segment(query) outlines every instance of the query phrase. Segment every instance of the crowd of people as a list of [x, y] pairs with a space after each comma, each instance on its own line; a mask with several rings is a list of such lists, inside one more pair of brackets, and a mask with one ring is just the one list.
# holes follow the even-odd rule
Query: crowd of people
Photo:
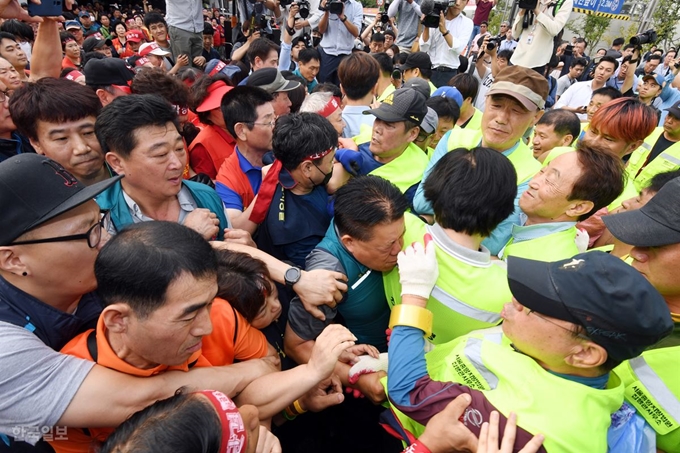
[[609, 49], [593, 49], [581, 38], [561, 39], [574, 0], [542, 1], [491, 31], [488, 21], [496, 0], [478, 0], [473, 19], [464, 15], [465, 0], [450, 0], [441, 12], [417, 0], [394, 0], [368, 23], [358, 0], [239, 1], [234, 16], [189, 0], [168, 0], [167, 5], [66, 4], [62, 17], [31, 16], [19, 0], [0, 0], [0, 280], [0, 452], [275, 452], [680, 453], [680, 154], [680, 61], [675, 48], [641, 47], [616, 38]]

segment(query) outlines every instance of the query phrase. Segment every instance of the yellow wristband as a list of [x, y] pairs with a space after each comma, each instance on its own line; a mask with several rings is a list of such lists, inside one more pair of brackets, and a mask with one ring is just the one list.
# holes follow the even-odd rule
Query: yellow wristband
[[295, 400], [293, 404], [294, 407], [298, 414], [302, 414], [308, 411], [304, 410], [303, 410], [299, 402], [299, 400]]
[[399, 304], [392, 309], [389, 324], [390, 329], [397, 325], [413, 327], [417, 328], [423, 331], [425, 337], [429, 337], [432, 333], [433, 317], [432, 312], [424, 308], [412, 305]]

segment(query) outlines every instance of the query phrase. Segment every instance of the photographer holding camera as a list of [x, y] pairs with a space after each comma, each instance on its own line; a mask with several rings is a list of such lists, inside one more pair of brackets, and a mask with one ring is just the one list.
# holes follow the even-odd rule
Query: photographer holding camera
[[355, 0], [322, 0], [319, 9], [324, 11], [318, 26], [319, 31], [323, 36], [318, 48], [321, 58], [321, 66], [317, 78], [320, 83], [330, 82], [339, 85], [337, 69], [342, 59], [351, 54], [355, 38], [359, 37], [363, 18], [363, 9], [362, 4]]
[[[457, 74], [460, 63], [459, 56], [463, 54], [473, 29], [473, 21], [461, 14], [467, 2], [466, 0], [450, 0], [446, 2], [427, 0], [422, 0], [421, 9], [424, 15], [423, 22], [425, 27], [420, 40], [420, 50], [429, 54], [433, 65], [432, 83], [437, 87], [445, 86], [451, 78]], [[439, 20], [437, 26], [427, 20], [434, 16], [438, 10]], [[444, 12], [442, 3], [447, 6]]]
[[521, 8], [513, 23], [512, 32], [513, 36], [519, 37], [517, 46], [511, 60], [511, 64], [537, 69], [539, 73], [550, 60], [555, 51], [554, 39], [562, 31], [573, 9], [574, 0], [521, 0], [519, 7]]

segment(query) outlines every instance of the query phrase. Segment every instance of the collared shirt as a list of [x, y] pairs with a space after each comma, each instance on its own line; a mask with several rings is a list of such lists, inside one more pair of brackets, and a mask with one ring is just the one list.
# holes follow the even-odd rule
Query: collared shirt
[[[335, 56], [351, 54], [354, 43], [355, 37], [350, 33], [337, 15], [329, 13], [327, 28], [319, 45], [326, 54]], [[348, 21], [355, 25], [360, 32], [363, 18], [363, 8], [362, 4], [354, 0], [346, 0], [344, 3], [344, 9], [343, 13]]]
[[514, 39], [509, 40], [505, 39], [500, 43], [499, 48], [499, 52], [506, 50], [514, 51], [518, 44]]
[[474, 26], [472, 20], [460, 13], [456, 18], [449, 20], [445, 20], [445, 25], [452, 38], [452, 46], [450, 47], [438, 28], [430, 29], [429, 41], [424, 41], [421, 35], [420, 40], [420, 50], [429, 54], [434, 69], [440, 66], [456, 69], [460, 64], [459, 56], [464, 52], [473, 30]]
[[[186, 187], [183, 183], [180, 191], [177, 195], [177, 199], [179, 203], [180, 207], [179, 217], [177, 221], [178, 223], [183, 224], [189, 213], [190, 213], [199, 207], [187, 186]], [[144, 214], [136, 201], [131, 198], [123, 189], [122, 193], [134, 223], [138, 223], [156, 220]], [[116, 234], [115, 226], [110, 221], [108, 232], [111, 234]], [[228, 227], [231, 228], [231, 225], [227, 216]]]
[[[262, 167], [258, 167], [251, 164], [240, 152], [238, 145], [234, 148], [238, 158], [240, 168], [247, 177], [254, 194], [257, 194], [262, 182]], [[239, 195], [232, 189], [218, 182], [215, 188], [227, 209], [237, 209], [241, 211], [244, 211], [243, 201]]]
[[346, 126], [343, 132], [343, 137], [350, 138], [354, 137], [361, 132], [361, 126], [365, 125], [372, 128], [376, 117], [371, 114], [364, 115], [363, 112], [371, 108], [368, 106], [354, 106], [348, 105], [343, 108], [342, 117], [346, 124]]
[[165, 18], [169, 27], [174, 27], [192, 33], [202, 33], [204, 28], [203, 7], [201, 2], [193, 0], [174, 0], [166, 3], [167, 10]]
[[[588, 106], [592, 97], [593, 90], [592, 87], [593, 81], [587, 81], [585, 82], [578, 82], [570, 86], [562, 95], [554, 106], [554, 109], [558, 109], [566, 106], [571, 107], [577, 107]], [[587, 115], [585, 114], [577, 114], [580, 120], [587, 120]]]

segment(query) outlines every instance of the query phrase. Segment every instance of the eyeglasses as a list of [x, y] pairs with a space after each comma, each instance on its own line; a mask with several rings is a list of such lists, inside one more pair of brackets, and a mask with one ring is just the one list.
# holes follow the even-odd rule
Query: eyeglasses
[[0, 91], [0, 103], [3, 103], [9, 99], [11, 95], [11, 93], [9, 89], [2, 91]]
[[264, 126], [267, 127], [274, 128], [276, 120], [273, 120], [269, 122], [246, 122], [247, 124]]
[[584, 335], [579, 333], [580, 334], [574, 334], [574, 332], [570, 329], [554, 322], [533, 310], [529, 309], [528, 315], [532, 314], [539, 318], [560, 328], [569, 332], [570, 334], [587, 341], [592, 341], [591, 339]]
[[20, 245], [46, 243], [80, 240], [87, 240], [88, 246], [92, 249], [96, 248], [100, 243], [103, 229], [107, 229], [111, 222], [110, 211], [101, 211], [101, 218], [96, 224], [89, 228], [87, 232], [80, 234], [56, 237], [31, 240], [14, 242], [9, 245]]

